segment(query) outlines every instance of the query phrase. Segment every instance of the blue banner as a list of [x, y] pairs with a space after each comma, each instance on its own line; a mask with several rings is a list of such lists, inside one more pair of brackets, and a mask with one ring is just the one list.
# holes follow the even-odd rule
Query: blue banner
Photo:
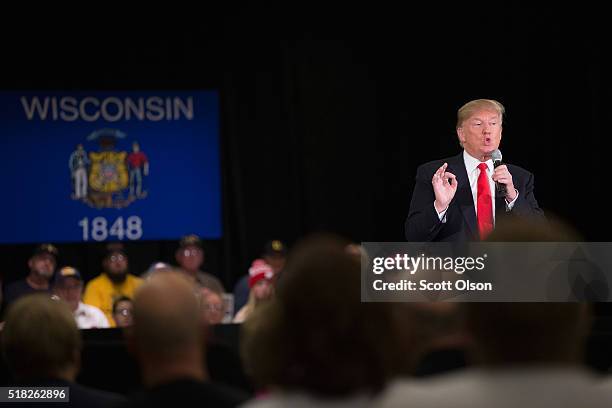
[[4, 193], [0, 203], [0, 213], [3, 219], [0, 229], [0, 243], [61, 242], [176, 239], [188, 233], [195, 233], [208, 240], [221, 237], [221, 181], [219, 157], [219, 122], [218, 93], [214, 91], [54, 92], [42, 91], [12, 92], [0, 92], [0, 118], [3, 156], [0, 162], [4, 183]]

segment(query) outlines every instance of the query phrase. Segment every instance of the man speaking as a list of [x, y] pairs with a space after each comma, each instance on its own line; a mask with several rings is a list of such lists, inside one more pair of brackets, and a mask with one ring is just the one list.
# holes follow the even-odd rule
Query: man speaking
[[406, 240], [417, 242], [442, 241], [466, 241], [483, 240], [494, 228], [496, 220], [508, 215], [543, 218], [543, 212], [539, 207], [533, 192], [534, 187], [533, 174], [518, 166], [502, 164], [501, 154], [498, 150], [502, 134], [502, 120], [505, 109], [502, 104], [494, 100], [480, 99], [468, 102], [458, 110], [456, 130], [463, 152], [456, 156], [423, 164], [417, 169], [416, 182], [405, 227]]

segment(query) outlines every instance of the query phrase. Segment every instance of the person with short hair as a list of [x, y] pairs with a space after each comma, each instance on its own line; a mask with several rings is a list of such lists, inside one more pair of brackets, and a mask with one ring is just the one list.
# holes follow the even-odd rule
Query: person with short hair
[[407, 370], [411, 362], [411, 334], [414, 328], [409, 310], [399, 309], [395, 303], [361, 303], [360, 260], [346, 251], [347, 241], [333, 236], [311, 236], [299, 242], [288, 259], [283, 278], [278, 282], [275, 297], [255, 311], [242, 326], [241, 351], [247, 373], [254, 379], [256, 386], [265, 394], [246, 405], [255, 408], [296, 407], [365, 407], [374, 406], [375, 397], [398, 372]]
[[53, 244], [42, 244], [37, 246], [28, 261], [29, 273], [25, 278], [9, 284], [5, 286], [4, 298], [5, 306], [9, 305], [24, 295], [39, 293], [49, 293], [51, 289], [51, 283], [57, 264], [58, 250]]
[[[15, 381], [8, 385], [38, 387], [69, 387], [69, 402], [58, 404], [67, 407], [84, 407], [88, 408], [105, 407], [113, 407], [124, 400], [123, 396], [79, 385], [75, 381], [80, 365], [82, 342], [73, 314], [65, 302], [54, 301], [47, 294], [36, 294], [19, 299], [9, 308], [1, 338], [3, 356]], [[36, 406], [49, 406], [45, 402], [36, 402]]]
[[457, 112], [456, 134], [463, 151], [456, 156], [423, 164], [417, 170], [416, 181], [405, 226], [405, 234], [408, 241], [422, 242], [437, 241], [477, 241], [485, 239], [493, 230], [496, 222], [511, 215], [537, 219], [544, 217], [534, 194], [534, 178], [533, 174], [518, 166], [510, 164], [502, 164], [495, 166], [492, 155], [499, 147], [502, 137], [502, 125], [505, 109], [503, 105], [497, 101], [489, 99], [477, 99], [464, 104]]
[[127, 254], [121, 243], [111, 243], [106, 246], [106, 251], [102, 263], [103, 271], [100, 275], [88, 282], [86, 286], [83, 298], [83, 302], [96, 307], [103, 311], [107, 319], [114, 328], [115, 322], [113, 318], [112, 309], [114, 301], [123, 296], [133, 298], [136, 289], [142, 284], [143, 280], [139, 277], [129, 273], [129, 266]]
[[179, 246], [175, 253], [175, 258], [180, 267], [192, 278], [200, 285], [218, 293], [225, 293], [224, 286], [218, 278], [210, 273], [205, 272], [200, 269], [205, 259], [205, 254], [202, 241], [196, 234], [191, 234], [183, 236], [179, 242]]
[[[396, 381], [377, 402], [378, 407], [387, 408], [404, 407], [409, 399], [411, 405], [425, 408], [534, 407], [608, 407], [612, 405], [612, 393], [603, 387], [599, 378], [584, 365], [584, 354], [592, 320], [592, 307], [586, 303], [569, 302], [527, 303], [466, 302], [460, 305], [462, 313], [464, 330], [472, 340], [467, 343], [467, 353], [471, 363], [467, 368], [432, 377], [427, 380], [416, 382], [409, 378]], [[501, 222], [487, 239], [491, 242], [542, 242], [577, 241], [578, 236], [571, 227], [557, 220], [541, 220], [537, 222], [520, 218]], [[542, 272], [536, 268], [531, 272], [536, 273]]]
[[186, 407], [235, 407], [247, 398], [241, 392], [232, 388], [209, 382], [204, 366], [205, 334], [206, 326], [202, 323], [201, 308], [197, 292], [197, 285], [182, 273], [168, 272], [152, 275], [137, 292], [134, 299], [133, 326], [126, 332], [128, 345], [138, 360], [141, 370], [143, 383], [147, 389], [131, 397], [128, 406], [133, 407], [165, 407], [169, 406]]
[[131, 298], [123, 296], [116, 300], [113, 304], [113, 318], [115, 322], [116, 326], [122, 328], [131, 326], [133, 322], [133, 303]]
[[73, 313], [76, 322], [79, 329], [106, 328], [110, 327], [108, 320], [102, 311], [97, 307], [83, 303], [81, 299], [83, 291], [83, 280], [80, 273], [76, 268], [69, 266], [65, 266], [56, 273], [53, 284], [53, 292], [59, 299], [67, 304]]
[[225, 303], [222, 294], [217, 293], [206, 288], [201, 288], [201, 297], [203, 312], [203, 317], [205, 322], [210, 325], [221, 324], [225, 317]]

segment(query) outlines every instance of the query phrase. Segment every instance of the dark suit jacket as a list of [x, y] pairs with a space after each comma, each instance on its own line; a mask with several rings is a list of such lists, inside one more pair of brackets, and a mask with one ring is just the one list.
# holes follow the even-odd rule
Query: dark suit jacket
[[[416, 242], [445, 241], [474, 241], [479, 240], [476, 216], [472, 194], [462, 152], [458, 155], [450, 158], [433, 161], [422, 165], [417, 169], [416, 182], [411, 201], [409, 213], [405, 223], [405, 233], [407, 241]], [[505, 217], [511, 216], [532, 217], [543, 218], [543, 212], [539, 207], [533, 192], [534, 186], [533, 174], [518, 166], [506, 164], [512, 176], [514, 185], [520, 194], [511, 211], [507, 212], [504, 197], [495, 196], [495, 216], [496, 222]], [[433, 205], [435, 198], [432, 183], [433, 174], [444, 162], [448, 163], [447, 172], [454, 173], [457, 179], [458, 188], [446, 214], [446, 223], [441, 222]]]

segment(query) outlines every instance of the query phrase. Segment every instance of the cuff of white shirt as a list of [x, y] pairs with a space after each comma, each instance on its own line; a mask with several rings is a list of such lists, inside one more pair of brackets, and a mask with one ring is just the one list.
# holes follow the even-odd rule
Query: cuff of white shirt
[[435, 202], [434, 204], [434, 209], [436, 212], [438, 216], [440, 221], [443, 223], [447, 222], [446, 221], [446, 214], [448, 210], [448, 207], [441, 212], [438, 212], [436, 208], [435, 207]]
[[506, 211], [511, 211], [515, 203], [519, 196], [519, 194], [518, 190], [515, 189], [516, 193], [516, 197], [510, 202], [509, 203], [506, 199]]

